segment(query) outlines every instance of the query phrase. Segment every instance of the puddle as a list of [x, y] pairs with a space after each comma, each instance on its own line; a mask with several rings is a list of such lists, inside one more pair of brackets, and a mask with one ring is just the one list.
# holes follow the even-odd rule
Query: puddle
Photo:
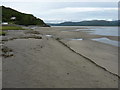
[[82, 38], [76, 39], [72, 39], [70, 38], [65, 40], [81, 40], [79, 41], [84, 40]]
[[73, 30], [65, 30], [61, 32], [76, 32], [80, 31], [85, 32], [93, 32], [95, 30], [83, 29], [77, 29]]
[[120, 42], [108, 39], [109, 38], [95, 38], [97, 39], [92, 39], [92, 40], [104, 43], [109, 44], [115, 46], [119, 47], [118, 46], [120, 47], [120, 45], [117, 44], [120, 44]]
[[46, 35], [44, 36], [51, 37], [52, 37], [52, 35]]
[[72, 40], [84, 40], [82, 38], [80, 39], [69, 39]]
[[89, 28], [85, 29], [77, 29], [72, 31], [92, 31], [90, 30], [89, 29]]
[[3, 46], [5, 44], [1, 43], [0, 42], [0, 46]]

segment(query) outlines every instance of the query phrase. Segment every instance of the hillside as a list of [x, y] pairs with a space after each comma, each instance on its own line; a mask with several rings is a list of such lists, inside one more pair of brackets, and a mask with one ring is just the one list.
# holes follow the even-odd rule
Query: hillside
[[98, 20], [91, 20], [93, 21], [88, 21], [74, 22], [65, 22], [57, 24], [48, 23], [50, 24], [48, 25], [57, 26], [118, 26], [118, 21], [112, 21]]
[[46, 24], [45, 25], [44, 21], [38, 18], [37, 18], [31, 14], [28, 14], [22, 13], [13, 9], [3, 6], [0, 6], [1, 9], [2, 7], [2, 22], [8, 22], [10, 24], [15, 24], [28, 26], [29, 25], [37, 25], [45, 27], [50, 26]]

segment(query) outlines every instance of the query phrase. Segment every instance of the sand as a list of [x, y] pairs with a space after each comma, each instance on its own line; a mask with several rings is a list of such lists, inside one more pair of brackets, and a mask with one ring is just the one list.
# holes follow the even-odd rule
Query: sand
[[109, 71], [118, 75], [118, 56], [117, 58], [118, 54], [118, 48], [107, 44], [101, 44], [101, 43], [89, 40], [83, 40], [78, 42], [77, 40], [74, 40], [67, 42], [67, 45], [71, 47], [72, 49], [81, 54], [87, 57], [99, 65], [105, 68]]
[[[80, 27], [57, 27], [43, 28], [39, 27], [41, 28], [37, 28], [32, 31], [7, 31], [8, 35], [4, 38], [4, 46], [6, 46], [10, 49], [8, 57], [3, 57], [2, 62], [3, 66], [2, 68], [3, 72], [2, 83], [3, 88], [117, 88], [118, 86], [118, 76], [114, 74], [118, 74], [117, 69], [118, 71], [117, 62], [117, 47], [97, 42], [88, 39], [102, 37], [104, 36], [96, 35], [90, 35], [89, 33], [85, 32], [74, 32], [71, 30], [79, 29]], [[83, 41], [73, 40], [66, 40], [70, 38], [84, 38], [84, 40]], [[33, 33], [33, 31], [35, 31], [39, 32], [39, 34], [37, 33]], [[85, 27], [81, 27], [82, 30], [83, 29], [87, 27]], [[42, 37], [41, 39], [37, 37]], [[90, 61], [92, 60], [93, 62]]]

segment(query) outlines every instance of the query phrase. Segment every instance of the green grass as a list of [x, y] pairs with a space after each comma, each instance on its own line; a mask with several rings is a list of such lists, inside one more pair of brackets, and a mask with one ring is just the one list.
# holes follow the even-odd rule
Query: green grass
[[24, 28], [17, 26], [0, 26], [0, 30], [26, 30]]

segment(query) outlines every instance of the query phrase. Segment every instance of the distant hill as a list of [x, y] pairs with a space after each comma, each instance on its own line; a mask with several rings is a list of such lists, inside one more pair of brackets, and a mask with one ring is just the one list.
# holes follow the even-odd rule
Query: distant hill
[[[91, 20], [93, 21], [88, 21], [74, 22], [65, 22], [57, 24], [49, 23], [48, 24], [48, 25], [55, 26], [118, 26], [119, 25], [120, 27], [120, 21], [112, 21], [98, 20]], [[118, 23], [119, 23], [119, 24], [118, 25]]]
[[45, 27], [50, 26], [48, 25], [47, 24], [42, 21], [44, 20], [42, 20], [38, 18], [37, 18], [31, 14], [28, 14], [22, 13], [13, 9], [3, 6], [0, 6], [0, 10], [2, 7], [2, 22], [9, 22], [7, 23], [11, 24], [26, 25], [26, 26], [31, 25], [37, 25]]

